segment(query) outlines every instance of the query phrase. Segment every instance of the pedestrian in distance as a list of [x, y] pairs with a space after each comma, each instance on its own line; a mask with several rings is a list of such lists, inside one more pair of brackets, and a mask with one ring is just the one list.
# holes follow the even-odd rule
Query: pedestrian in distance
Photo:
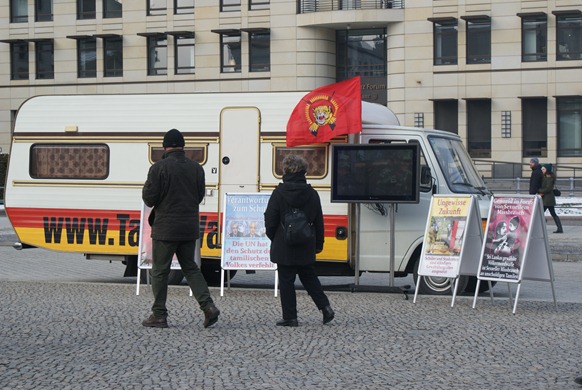
[[203, 324], [205, 329], [217, 322], [220, 312], [216, 307], [212, 299], [206, 282], [195, 260], [196, 242], [200, 235], [199, 216], [199, 205], [205, 196], [205, 176], [203, 168], [196, 162], [191, 160], [185, 156], [184, 148], [185, 142], [182, 133], [176, 129], [171, 129], [165, 135], [163, 141], [164, 153], [161, 160], [150, 167], [142, 192], [142, 197], [145, 204], [153, 209], [150, 217], [153, 263], [150, 274], [154, 300], [151, 316], [142, 322], [143, 326], [149, 327], [168, 328], [167, 320], [168, 312], [166, 306], [169, 273], [173, 256], [176, 255], [183, 273], [197, 302], [205, 317]]
[[540, 189], [542, 185], [543, 178], [543, 174], [541, 170], [541, 166], [538, 159], [534, 157], [530, 159], [529, 165], [532, 171], [531, 173], [529, 185], [529, 194], [532, 195], [538, 194]]
[[[271, 261], [277, 264], [280, 287], [280, 295], [283, 318], [275, 324], [279, 326], [297, 327], [298, 323], [295, 282], [297, 276], [317, 307], [323, 313], [323, 324], [327, 324], [334, 319], [335, 314], [330, 305], [329, 299], [324, 292], [315, 270], [316, 254], [323, 250], [324, 240], [324, 227], [322, 207], [319, 195], [307, 182], [306, 177], [308, 165], [305, 159], [296, 155], [289, 155], [282, 161], [283, 173], [283, 182], [278, 185], [272, 193], [265, 211], [265, 221], [266, 235], [271, 241], [270, 253]], [[284, 224], [286, 214], [292, 209], [301, 209], [314, 229], [314, 233], [304, 244], [294, 245], [286, 243]]]
[[563, 233], [563, 230], [560, 218], [557, 216], [555, 209], [556, 201], [554, 193], [555, 181], [556, 177], [552, 170], [552, 164], [544, 164], [541, 169], [543, 174], [543, 181], [540, 190], [539, 194], [542, 198], [543, 205], [544, 211], [549, 210], [550, 214], [555, 222], [557, 229], [554, 233]]

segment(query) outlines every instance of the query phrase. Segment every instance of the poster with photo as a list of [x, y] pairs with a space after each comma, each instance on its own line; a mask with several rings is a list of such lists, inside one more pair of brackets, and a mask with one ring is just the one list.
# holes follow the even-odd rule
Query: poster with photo
[[264, 223], [264, 213], [271, 194], [259, 193], [226, 193], [224, 203], [224, 218], [222, 228], [222, 254], [221, 265], [223, 269], [268, 270], [275, 270], [277, 265], [270, 261], [270, 241], [266, 234]]
[[[152, 242], [151, 235], [151, 227], [148, 221], [152, 210], [151, 208], [142, 203], [142, 208], [140, 226], [139, 251], [138, 254], [138, 267], [141, 269], [151, 269], [153, 264]], [[179, 269], [181, 268], [176, 256], [174, 255], [171, 265], [171, 269]]]
[[471, 196], [459, 197], [447, 197], [433, 196], [428, 218], [424, 244], [418, 274], [426, 276], [437, 276], [451, 278], [456, 278], [459, 274], [459, 269], [465, 233], [472, 200]]
[[483, 247], [478, 278], [489, 280], [510, 281], [519, 281], [524, 261], [524, 255], [535, 205], [535, 196], [529, 197], [496, 197], [492, 200]]

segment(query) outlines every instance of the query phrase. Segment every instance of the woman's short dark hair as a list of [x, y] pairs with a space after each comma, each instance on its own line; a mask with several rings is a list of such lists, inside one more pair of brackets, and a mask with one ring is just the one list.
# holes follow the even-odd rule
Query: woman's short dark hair
[[295, 173], [299, 172], [304, 171], [306, 172], [308, 168], [308, 164], [306, 160], [302, 157], [294, 154], [290, 154], [285, 157], [282, 162], [283, 172], [286, 174]]

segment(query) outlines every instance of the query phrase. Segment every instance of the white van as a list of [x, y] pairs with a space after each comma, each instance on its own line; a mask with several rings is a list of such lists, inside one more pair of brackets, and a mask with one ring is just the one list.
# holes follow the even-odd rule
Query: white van
[[[482, 216], [486, 217], [491, 197], [458, 136], [449, 132], [399, 126], [396, 116], [386, 107], [362, 102], [363, 131], [358, 137], [338, 136], [328, 143], [288, 148], [285, 143], [285, 130], [290, 113], [306, 92], [225, 93], [41, 96], [28, 99], [19, 110], [15, 124], [5, 190], [5, 210], [19, 238], [19, 248], [37, 247], [60, 251], [84, 253], [87, 259], [121, 260], [126, 263], [126, 277], [136, 274], [142, 187], [149, 168], [163, 154], [162, 141], [164, 133], [171, 128], [179, 129], [185, 136], [187, 154], [203, 166], [206, 176], [206, 198], [201, 206], [202, 270], [210, 284], [218, 283], [220, 266], [220, 220], [224, 192], [271, 192], [281, 180], [280, 162], [289, 153], [301, 154], [309, 163], [308, 181], [319, 191], [325, 216], [325, 249], [316, 257], [319, 275], [354, 275], [355, 240], [358, 235], [359, 272], [390, 272], [390, 226], [386, 204], [361, 204], [360, 225], [355, 224], [353, 204], [331, 202], [330, 145], [336, 143], [416, 143], [420, 145], [422, 166], [420, 202], [416, 204], [398, 204], [395, 210], [394, 278], [414, 272], [419, 258], [430, 201], [433, 194], [475, 194], [480, 202]], [[422, 278], [422, 293], [444, 294], [451, 290], [447, 279]], [[183, 279], [180, 271], [172, 271], [172, 283]]]

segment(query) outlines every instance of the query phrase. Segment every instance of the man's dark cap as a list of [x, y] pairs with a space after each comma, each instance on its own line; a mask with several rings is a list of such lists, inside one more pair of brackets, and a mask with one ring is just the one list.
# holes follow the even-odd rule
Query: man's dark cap
[[165, 135], [163, 141], [163, 146], [164, 148], [173, 147], [184, 147], [185, 145], [184, 137], [180, 131], [176, 129], [170, 129]]

